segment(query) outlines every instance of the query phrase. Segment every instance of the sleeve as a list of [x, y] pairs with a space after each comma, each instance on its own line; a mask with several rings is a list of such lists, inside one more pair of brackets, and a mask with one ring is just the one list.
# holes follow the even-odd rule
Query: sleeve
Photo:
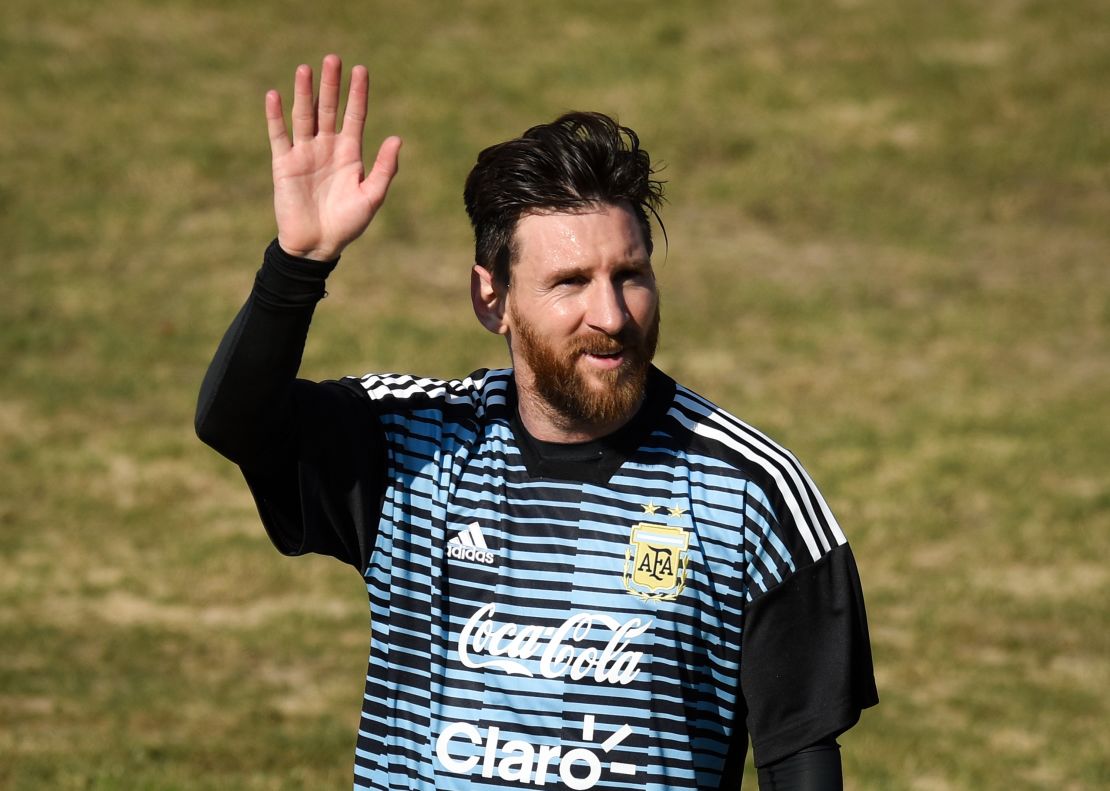
[[760, 769], [758, 773], [758, 783], [760, 791], [843, 791], [843, 775], [839, 747], [834, 738], [830, 738]]
[[294, 556], [312, 553], [327, 555], [353, 566], [362, 573], [367, 569], [381, 511], [381, 502], [385, 490], [386, 446], [383, 430], [367, 401], [350, 381], [315, 383], [297, 379], [292, 390], [295, 457], [277, 462], [270, 460], [259, 466], [241, 465], [241, 469], [254, 498], [261, 519], [273, 544], [283, 554]]
[[765, 767], [825, 739], [834, 738], [856, 723], [863, 709], [878, 703], [862, 589], [853, 554], [819, 494], [803, 473], [792, 480], [796, 487], [768, 486], [770, 497], [754, 486], [746, 509], [747, 585], [742, 637], [741, 684], [756, 767]]
[[314, 383], [296, 378], [315, 304], [325, 295], [324, 282], [336, 262], [323, 263], [287, 256], [275, 242], [270, 245], [251, 294], [223, 338], [205, 376], [198, 400], [195, 425], [199, 438], [239, 465], [255, 498], [263, 522], [274, 545], [285, 554], [322, 553], [365, 569], [384, 487], [384, 439], [370, 402], [359, 395], [357, 384], [338, 382]]

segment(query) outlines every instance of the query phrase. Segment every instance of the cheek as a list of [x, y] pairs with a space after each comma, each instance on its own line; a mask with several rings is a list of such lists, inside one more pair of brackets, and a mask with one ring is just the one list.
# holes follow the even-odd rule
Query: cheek
[[554, 351], [561, 349], [580, 329], [580, 320], [573, 305], [567, 300], [548, 300], [546, 301], [533, 301], [526, 305], [518, 302], [514, 307], [513, 321], [526, 324], [533, 344]]
[[545, 304], [537, 306], [537, 313], [532, 319], [534, 325], [549, 338], [554, 339], [565, 337], [575, 334], [583, 321], [584, 311], [581, 300], [574, 298], [565, 298], [550, 301]]
[[640, 327], [646, 327], [651, 324], [658, 305], [658, 296], [655, 291], [648, 289], [636, 289], [626, 294], [626, 304], [632, 321]]

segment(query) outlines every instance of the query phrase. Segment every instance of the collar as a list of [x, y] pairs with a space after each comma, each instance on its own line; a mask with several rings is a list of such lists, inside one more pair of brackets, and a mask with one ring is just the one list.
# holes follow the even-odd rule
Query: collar
[[630, 421], [613, 433], [597, 439], [581, 443], [556, 443], [537, 439], [528, 432], [519, 416], [515, 378], [508, 392], [509, 421], [530, 477], [604, 484], [629, 459], [655, 427], [672, 402], [675, 390], [675, 382], [652, 365], [645, 383], [645, 399]]

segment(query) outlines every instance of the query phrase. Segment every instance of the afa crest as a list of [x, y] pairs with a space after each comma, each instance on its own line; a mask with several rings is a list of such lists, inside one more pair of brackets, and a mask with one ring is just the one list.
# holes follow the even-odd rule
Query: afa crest
[[640, 523], [633, 526], [630, 537], [630, 545], [626, 552], [623, 582], [628, 592], [645, 599], [667, 601], [676, 599], [685, 587], [689, 560], [688, 556], [689, 534], [680, 527], [671, 527], [646, 523]]

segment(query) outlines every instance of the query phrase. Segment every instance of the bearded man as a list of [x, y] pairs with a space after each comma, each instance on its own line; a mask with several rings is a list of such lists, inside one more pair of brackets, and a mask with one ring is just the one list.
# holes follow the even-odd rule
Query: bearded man
[[278, 234], [266, 253], [251, 295], [220, 345], [201, 390], [196, 422], [199, 436], [241, 467], [273, 544], [285, 554], [326, 553], [356, 567], [366, 584], [371, 610], [371, 650], [355, 757], [355, 789], [565, 788], [570, 789], [717, 789], [738, 787], [750, 737], [762, 789], [840, 789], [839, 735], [877, 701], [862, 596], [853, 556], [828, 506], [795, 458], [762, 434], [666, 376], [651, 364], [659, 331], [659, 297], [652, 265], [652, 225], [663, 194], [635, 132], [597, 113], [571, 113], [480, 153], [463, 192], [477, 242], [470, 294], [480, 324], [507, 339], [512, 368], [478, 371], [459, 381], [377, 374], [320, 383], [295, 378], [311, 316], [342, 250], [362, 233], [382, 204], [397, 167], [400, 139], [385, 140], [368, 175], [360, 157], [369, 79], [363, 66], [353, 70], [341, 132], [337, 128], [341, 67], [337, 56], [324, 59], [318, 99], [307, 65], [296, 70], [290, 140], [277, 92], [267, 94]]

